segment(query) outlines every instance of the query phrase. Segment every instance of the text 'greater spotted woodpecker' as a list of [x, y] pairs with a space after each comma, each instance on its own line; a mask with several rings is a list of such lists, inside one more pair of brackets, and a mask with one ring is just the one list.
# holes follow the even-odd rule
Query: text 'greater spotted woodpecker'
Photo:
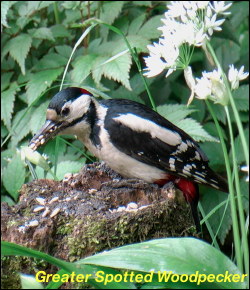
[[72, 134], [78, 137], [92, 154], [102, 160], [114, 170], [125, 177], [141, 179], [162, 186], [171, 181], [183, 192], [186, 201], [190, 203], [194, 220], [198, 230], [200, 230], [199, 218], [197, 211], [197, 206], [199, 198], [199, 191], [198, 184], [203, 184], [225, 192], [228, 190], [227, 182], [210, 168], [207, 157], [196, 142], [185, 132], [148, 107], [133, 101], [122, 99], [113, 99], [97, 101], [89, 92], [81, 88], [69, 87], [61, 91], [54, 96], [48, 106], [45, 124], [33, 138], [29, 146], [34, 150], [55, 136], [65, 134]]

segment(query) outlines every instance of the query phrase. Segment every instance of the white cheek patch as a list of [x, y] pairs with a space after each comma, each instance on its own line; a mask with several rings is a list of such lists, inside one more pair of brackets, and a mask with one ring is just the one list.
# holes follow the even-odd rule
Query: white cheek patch
[[73, 101], [67, 101], [69, 102], [65, 103], [62, 109], [67, 107], [70, 109], [69, 116], [68, 114], [67, 119], [70, 123], [71, 122], [76, 119], [79, 118], [88, 111], [91, 99], [90, 96], [86, 95], [81, 95], [81, 96], [72, 102]]
[[151, 121], [135, 115], [133, 114], [128, 113], [128, 114], [113, 118], [114, 120], [119, 122], [125, 125], [135, 131], [139, 132], [143, 132], [150, 133], [151, 137], [153, 138], [157, 138], [169, 145], [174, 146], [178, 145], [182, 142], [181, 137], [177, 132], [174, 132], [170, 130], [158, 125], [155, 123]]

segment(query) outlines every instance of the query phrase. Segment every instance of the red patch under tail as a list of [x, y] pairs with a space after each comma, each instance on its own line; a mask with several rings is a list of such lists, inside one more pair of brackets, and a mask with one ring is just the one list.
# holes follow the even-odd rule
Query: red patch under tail
[[185, 198], [188, 203], [190, 204], [193, 218], [195, 223], [197, 232], [201, 232], [200, 223], [199, 215], [197, 209], [199, 198], [199, 189], [198, 184], [197, 184], [185, 179], [181, 179], [179, 178], [174, 181], [174, 182], [176, 185], [176, 187], [182, 191]]
[[199, 189], [198, 184], [192, 182], [186, 179], [178, 178], [172, 175], [166, 174], [166, 178], [157, 180], [153, 183], [160, 185], [158, 186], [163, 186], [167, 183], [171, 181], [175, 184], [178, 189], [182, 191], [185, 198], [188, 203], [190, 204], [193, 218], [196, 226], [197, 232], [201, 232], [199, 215], [197, 209], [199, 198]]

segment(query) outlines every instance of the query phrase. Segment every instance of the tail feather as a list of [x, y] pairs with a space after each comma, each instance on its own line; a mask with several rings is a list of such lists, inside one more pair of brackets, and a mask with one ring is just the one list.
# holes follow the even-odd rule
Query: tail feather
[[226, 180], [227, 179], [225, 179], [216, 173], [211, 169], [210, 168], [207, 172], [206, 179], [207, 182], [206, 185], [210, 186], [216, 189], [224, 192], [228, 192], [228, 184]]

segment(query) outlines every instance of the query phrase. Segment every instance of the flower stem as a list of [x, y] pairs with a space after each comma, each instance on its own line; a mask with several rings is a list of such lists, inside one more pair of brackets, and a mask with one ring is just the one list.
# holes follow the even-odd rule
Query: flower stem
[[234, 115], [235, 119], [238, 129], [240, 137], [247, 166], [249, 166], [249, 154], [248, 147], [242, 124], [240, 117], [233, 98], [229, 84], [226, 76], [222, 69], [222, 68], [218, 60], [213, 48], [209, 42], [207, 42], [207, 47], [216, 65], [220, 70], [223, 78], [224, 83], [226, 87], [230, 102]]
[[243, 205], [241, 190], [239, 181], [239, 177], [237, 161], [235, 150], [234, 138], [233, 133], [231, 121], [229, 111], [227, 106], [225, 106], [225, 110], [227, 118], [229, 130], [232, 155], [233, 165], [235, 177], [235, 182], [237, 198], [239, 216], [240, 224], [242, 239], [242, 249], [244, 261], [244, 268], [246, 273], [249, 274], [249, 259], [248, 261], [249, 254], [249, 250], [245, 228], [245, 221]]
[[233, 233], [235, 246], [236, 256], [237, 265], [242, 273], [243, 273], [242, 257], [240, 239], [238, 220], [237, 215], [236, 204], [234, 194], [234, 189], [233, 182], [232, 173], [230, 165], [229, 157], [226, 146], [223, 136], [221, 128], [212, 108], [209, 102], [206, 99], [206, 103], [210, 113], [214, 121], [216, 128], [218, 132], [223, 152], [224, 156], [227, 174], [228, 180], [230, 199], [230, 203], [232, 216], [233, 226]]

